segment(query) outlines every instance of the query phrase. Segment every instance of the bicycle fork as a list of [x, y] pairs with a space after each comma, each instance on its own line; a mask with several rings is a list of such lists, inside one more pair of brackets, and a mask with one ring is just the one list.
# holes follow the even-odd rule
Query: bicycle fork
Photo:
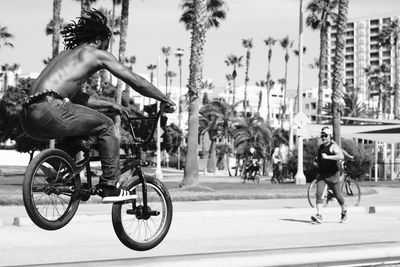
[[127, 214], [131, 214], [136, 216], [138, 220], [139, 219], [143, 219], [147, 220], [148, 219], [152, 216], [157, 216], [161, 213], [160, 212], [156, 210], [152, 210], [148, 205], [147, 186], [146, 180], [145, 176], [140, 167], [141, 166], [137, 166], [135, 169], [134, 175], [138, 175], [140, 182], [142, 186], [142, 195], [143, 205], [136, 206], [136, 200], [132, 200], [132, 209], [127, 209]]

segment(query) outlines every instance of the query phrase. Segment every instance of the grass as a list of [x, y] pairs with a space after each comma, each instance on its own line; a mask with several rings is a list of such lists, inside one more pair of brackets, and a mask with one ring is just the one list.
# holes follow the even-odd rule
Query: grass
[[[216, 200], [247, 199], [269, 199], [306, 198], [308, 185], [297, 185], [292, 183], [276, 184], [272, 184], [268, 181], [263, 180], [258, 184], [251, 182], [241, 183], [238, 178], [236, 182], [201, 182], [200, 178], [200, 184], [195, 186], [183, 187], [179, 188], [179, 182], [169, 181], [162, 181], [169, 191], [173, 201], [195, 201]], [[22, 196], [22, 175], [15, 175], [4, 178], [0, 177], [0, 205], [23, 205]], [[393, 181], [378, 182], [368, 181], [360, 182], [362, 193], [364, 195], [376, 193], [375, 187], [400, 187], [400, 179]], [[98, 197], [92, 197], [88, 203], [98, 203], [102, 200]]]

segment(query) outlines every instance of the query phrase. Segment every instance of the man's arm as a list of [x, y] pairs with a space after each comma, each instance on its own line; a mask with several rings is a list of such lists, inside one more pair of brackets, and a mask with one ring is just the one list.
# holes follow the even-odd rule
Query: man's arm
[[335, 155], [328, 155], [324, 153], [320, 154], [322, 155], [322, 158], [330, 160], [343, 160], [344, 158], [342, 151], [337, 144], [334, 143], [330, 148], [330, 152], [334, 154]]
[[132, 72], [127, 68], [117, 61], [115, 57], [109, 53], [105, 51], [100, 50], [96, 50], [96, 55], [98, 62], [101, 67], [108, 70], [115, 76], [122, 80], [139, 93], [144, 96], [152, 98], [160, 101], [169, 103], [171, 105], [175, 105], [172, 101], [157, 88], [152, 84], [145, 79], [138, 75]]

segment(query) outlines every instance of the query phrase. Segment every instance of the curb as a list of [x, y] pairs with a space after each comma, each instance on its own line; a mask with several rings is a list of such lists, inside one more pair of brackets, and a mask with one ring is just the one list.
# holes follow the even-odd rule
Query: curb
[[[211, 211], [207, 210], [203, 211], [195, 211], [175, 212], [172, 217], [183, 219], [191, 217], [207, 218], [210, 217], [222, 217], [227, 216], [238, 217], [258, 215], [265, 216], [284, 214], [289, 212], [292, 214], [298, 214], [309, 213], [311, 208], [297, 208], [295, 209], [272, 209], [264, 210], [260, 209], [246, 210], [221, 210]], [[111, 213], [109, 214], [79, 215], [75, 215], [70, 223], [83, 223], [106, 222], [111, 221]], [[396, 210], [400, 210], [400, 206], [382, 206], [380, 207], [372, 206], [366, 207], [348, 207], [349, 213], [362, 213], [373, 214], [381, 212], [388, 212]], [[18, 227], [34, 226], [34, 224], [28, 216], [22, 216], [18, 217], [14, 217], [13, 224], [11, 225]], [[325, 208], [324, 213], [338, 213], [338, 207], [333, 207], [331, 208]], [[0, 227], [2, 226], [2, 222], [0, 218]]]

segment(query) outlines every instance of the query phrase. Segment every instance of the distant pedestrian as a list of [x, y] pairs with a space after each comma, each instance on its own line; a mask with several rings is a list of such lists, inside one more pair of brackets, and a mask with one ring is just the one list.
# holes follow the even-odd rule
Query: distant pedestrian
[[331, 129], [328, 127], [323, 127], [320, 135], [322, 143], [318, 150], [317, 160], [316, 164], [318, 164], [319, 174], [317, 177], [317, 189], [316, 204], [317, 214], [310, 217], [313, 222], [322, 223], [322, 211], [323, 199], [326, 186], [331, 190], [334, 196], [338, 201], [341, 207], [341, 217], [340, 222], [345, 223], [347, 220], [347, 212], [344, 198], [340, 189], [340, 175], [339, 162], [344, 159], [343, 153], [339, 146], [332, 140], [333, 135]]

